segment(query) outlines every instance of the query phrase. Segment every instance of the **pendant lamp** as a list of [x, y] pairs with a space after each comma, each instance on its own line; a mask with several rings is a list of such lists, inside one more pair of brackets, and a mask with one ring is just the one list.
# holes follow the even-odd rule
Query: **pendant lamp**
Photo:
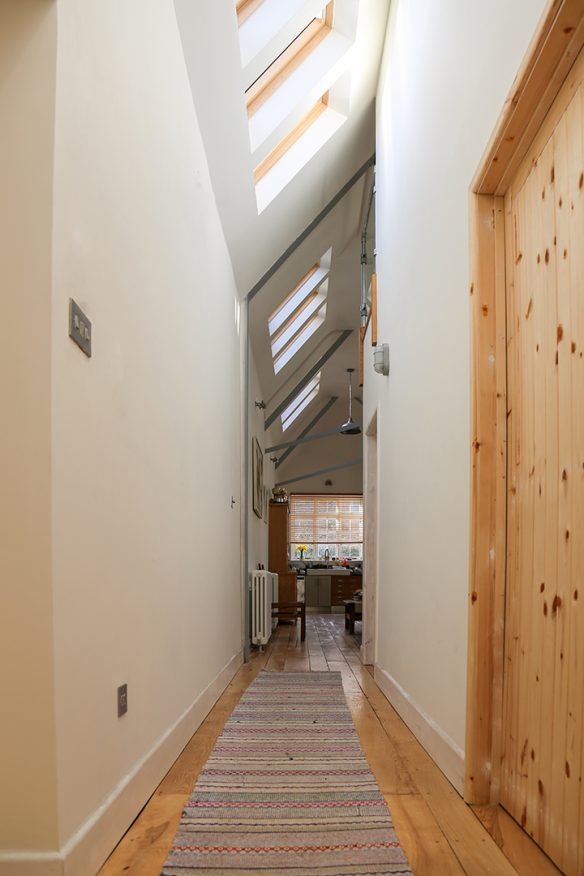
[[339, 430], [341, 434], [353, 435], [361, 433], [361, 426], [352, 419], [352, 374], [354, 370], [353, 368], [348, 368], [347, 371], [349, 375], [349, 416], [347, 421], [341, 426]]

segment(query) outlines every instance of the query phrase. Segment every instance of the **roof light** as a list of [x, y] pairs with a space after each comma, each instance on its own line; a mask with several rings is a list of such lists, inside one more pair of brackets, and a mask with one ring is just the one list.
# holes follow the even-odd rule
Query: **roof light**
[[328, 290], [328, 275], [330, 271], [332, 250], [330, 248], [307, 273], [292, 291], [269, 317], [268, 324], [274, 368], [276, 374], [285, 366], [324, 322], [326, 315], [326, 302]]
[[288, 407], [283, 411], [281, 416], [282, 430], [284, 431], [289, 427], [314, 399], [317, 396], [320, 389], [320, 379], [321, 373], [319, 372], [303, 389], [294, 399]]

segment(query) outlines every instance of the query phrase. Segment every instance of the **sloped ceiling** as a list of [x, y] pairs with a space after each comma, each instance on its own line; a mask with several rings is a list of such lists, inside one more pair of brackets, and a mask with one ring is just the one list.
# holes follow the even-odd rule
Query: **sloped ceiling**
[[[211, 3], [174, 0], [195, 107], [200, 124], [217, 201], [240, 295], [244, 297], [375, 151], [374, 100], [390, 0], [355, 0], [358, 18], [351, 83], [350, 109], [347, 121], [260, 215], [257, 211], [234, 0], [215, 0]], [[277, 420], [265, 437], [264, 446], [295, 438], [330, 397], [339, 399], [314, 430], [324, 431], [347, 420], [347, 367], [355, 367], [354, 387], [357, 391], [360, 278], [360, 236], [371, 180], [371, 173], [364, 174], [327, 217], [293, 253], [253, 298], [249, 311], [250, 344], [261, 381], [268, 414], [284, 399], [344, 328], [354, 331], [322, 369], [320, 394], [283, 436]], [[278, 375], [274, 374], [267, 325], [269, 315], [330, 246], [333, 252], [325, 323]], [[276, 472], [277, 481], [308, 472], [360, 456], [362, 437], [337, 436], [299, 446]], [[360, 490], [362, 475], [360, 467], [331, 475], [334, 491], [346, 483]], [[324, 484], [325, 476], [314, 481], [300, 481], [288, 488], [303, 493]], [[362, 418], [358, 402], [353, 408], [354, 419]]]

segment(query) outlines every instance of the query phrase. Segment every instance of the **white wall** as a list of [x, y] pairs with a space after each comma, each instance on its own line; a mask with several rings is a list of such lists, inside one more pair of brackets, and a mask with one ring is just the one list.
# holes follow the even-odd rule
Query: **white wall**
[[50, 512], [50, 367], [51, 213], [56, 45], [56, 4], [42, 0], [3, 0], [0, 8], [0, 498], [0, 847], [46, 848], [56, 843], [55, 733], [53, 695]]
[[[22, 399], [14, 401], [15, 417], [28, 405], [20, 448], [12, 441], [14, 478], [38, 476], [36, 518], [20, 535], [21, 566], [14, 578], [14, 605], [5, 619], [13, 626], [13, 659], [37, 636], [33, 661], [11, 672], [27, 687], [23, 715], [15, 715], [14, 736], [21, 729], [26, 753], [15, 758], [22, 790], [14, 801], [16, 817], [0, 821], [5, 846], [58, 848], [67, 856], [67, 874], [91, 874], [134, 817], [235, 670], [241, 657], [240, 520], [240, 343], [236, 323], [236, 287], [210, 181], [172, 0], [59, 0], [53, 195], [53, 285], [50, 279], [50, 177], [52, 130], [43, 116], [38, 138], [18, 136], [9, 147], [33, 156], [8, 193], [18, 203], [18, 185], [38, 203], [39, 221], [24, 229], [34, 211], [24, 202], [16, 236], [24, 269], [13, 295], [28, 295], [11, 316], [12, 374], [23, 372]], [[68, 337], [68, 297], [73, 296], [93, 321], [93, 358], [87, 359]], [[117, 719], [116, 687], [127, 681], [129, 713]], [[26, 736], [33, 706], [39, 716], [35, 735]], [[37, 778], [37, 746], [44, 758], [44, 770]], [[50, 69], [45, 69], [46, 88], [51, 90]], [[23, 819], [21, 796], [29, 803]], [[47, 766], [52, 743], [53, 771]], [[8, 576], [18, 564], [12, 556]]]
[[387, 379], [373, 373], [369, 343], [365, 398], [365, 425], [379, 405], [378, 429], [380, 454], [380, 559], [378, 673], [388, 690], [396, 693], [417, 712], [426, 714], [421, 720], [458, 756], [464, 747], [469, 513], [469, 404], [468, 187], [545, 3], [539, 0], [428, 3], [424, 0], [393, 0], [377, 99], [377, 188], [376, 211], [379, 288], [379, 341], [391, 344], [391, 374]]
[[[239, 344], [235, 320], [235, 283], [216, 209], [184, 61], [172, 1], [134, 0], [125, 3], [60, 1], [56, 128], [53, 337], [53, 478], [56, 693], [61, 842], [65, 842], [120, 781], [157, 742], [241, 648], [239, 564], [239, 504], [231, 510], [230, 496], [239, 497]], [[94, 356], [88, 361], [66, 336], [68, 296], [76, 297], [93, 321]], [[129, 713], [118, 721], [115, 706], [116, 686], [128, 681]], [[80, 708], [71, 692], [79, 692]]]

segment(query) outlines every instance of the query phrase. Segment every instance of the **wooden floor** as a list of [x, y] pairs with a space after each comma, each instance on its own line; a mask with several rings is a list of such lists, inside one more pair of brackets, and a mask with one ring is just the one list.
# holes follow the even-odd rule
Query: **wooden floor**
[[179, 821], [183, 806], [228, 717], [245, 689], [262, 669], [274, 671], [339, 671], [342, 675], [345, 692], [363, 749], [392, 813], [396, 831], [417, 876], [558, 876], [559, 871], [502, 809], [472, 809], [465, 804], [395, 712], [374, 681], [370, 669], [361, 665], [357, 643], [344, 631], [344, 616], [330, 615], [308, 615], [306, 642], [299, 643], [299, 629], [289, 624], [279, 626], [266, 650], [255, 654], [250, 663], [242, 667], [101, 870], [99, 876], [159, 876]]

